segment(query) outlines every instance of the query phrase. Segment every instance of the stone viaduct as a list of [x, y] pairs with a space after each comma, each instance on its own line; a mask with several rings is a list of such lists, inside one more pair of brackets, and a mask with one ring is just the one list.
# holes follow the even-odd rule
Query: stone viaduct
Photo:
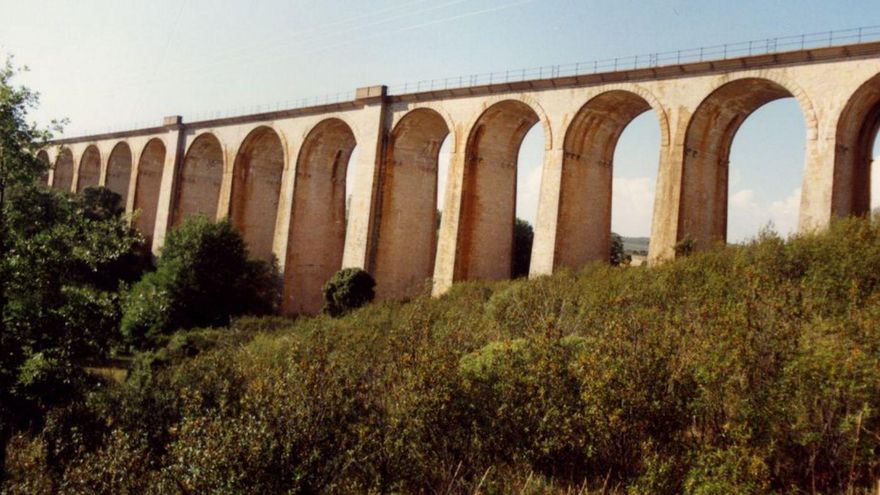
[[[362, 267], [374, 274], [379, 298], [404, 298], [420, 292], [431, 279], [434, 294], [444, 293], [454, 282], [472, 279], [502, 279], [510, 277], [518, 149], [525, 134], [535, 124], [543, 127], [545, 148], [530, 276], [607, 259], [610, 239], [612, 164], [617, 139], [630, 121], [647, 110], [656, 114], [661, 140], [649, 258], [652, 263], [673, 257], [675, 243], [689, 237], [700, 247], [726, 240], [729, 147], [739, 126], [754, 110], [775, 99], [796, 98], [807, 128], [799, 225], [802, 231], [824, 228], [834, 216], [867, 214], [870, 202], [871, 147], [880, 126], [880, 42], [580, 75], [389, 95], [383, 85], [359, 89], [352, 101], [229, 118], [184, 123], [180, 117], [167, 118], [157, 127], [57, 140], [42, 156], [53, 165], [47, 181], [54, 188], [76, 191], [91, 185], [105, 185], [123, 196], [136, 225], [159, 253], [167, 232], [190, 214], [232, 219], [256, 257], [277, 260], [284, 279], [284, 313], [313, 313], [321, 308], [321, 286], [340, 267]], [[449, 134], [451, 157], [439, 234], [436, 229], [439, 148]], [[356, 144], [355, 189], [346, 215], [346, 172]]]

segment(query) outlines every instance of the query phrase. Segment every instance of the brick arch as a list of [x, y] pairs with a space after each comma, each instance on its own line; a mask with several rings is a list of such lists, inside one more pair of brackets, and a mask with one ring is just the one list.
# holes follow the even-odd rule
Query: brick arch
[[513, 257], [513, 241], [516, 201], [516, 191], [518, 156], [522, 142], [527, 132], [543, 118], [527, 103], [520, 98], [500, 98], [497, 102], [487, 105], [471, 127], [465, 145], [455, 264], [453, 274], [453, 281], [478, 279], [485, 280], [500, 280], [512, 277]]
[[836, 145], [834, 164], [834, 181], [832, 191], [832, 213], [839, 216], [856, 215], [866, 215], [870, 213], [871, 196], [878, 193], [871, 190], [871, 171], [873, 163], [873, 144], [880, 130], [880, 74], [876, 74], [860, 85], [847, 101], [842, 111], [837, 116], [834, 132]]
[[550, 120], [542, 105], [534, 98], [528, 95], [522, 94], [517, 95], [497, 95], [483, 99], [480, 107], [477, 111], [473, 113], [469, 121], [471, 125], [464, 134], [464, 136], [470, 136], [478, 124], [481, 117], [492, 107], [505, 101], [516, 101], [530, 108], [532, 112], [536, 115], [544, 133], [545, 151], [553, 149], [554, 137]]
[[173, 212], [171, 225], [178, 225], [187, 217], [200, 214], [213, 219], [217, 217], [223, 176], [226, 160], [226, 148], [217, 136], [211, 132], [203, 132], [195, 137], [191, 142], [187, 150], [183, 161], [177, 173], [177, 177]]
[[100, 181], [101, 163], [101, 154], [97, 146], [93, 144], [86, 148], [80, 158], [79, 164], [76, 174], [77, 180], [76, 191], [80, 192], [88, 187], [97, 187]]
[[357, 143], [355, 132], [344, 120], [333, 117], [321, 121], [311, 128], [304, 139], [297, 157], [296, 173], [286, 255], [282, 309], [286, 314], [317, 313], [322, 305], [321, 288], [332, 275], [341, 268], [346, 234], [346, 175], [352, 153]]
[[360, 142], [361, 134], [356, 124], [346, 115], [337, 113], [323, 115], [314, 124], [305, 128], [299, 135], [299, 142], [302, 144], [312, 135], [314, 131], [324, 124], [329, 121], [337, 121], [345, 124], [358, 142]]
[[438, 116], [444, 120], [450, 134], [453, 138], [450, 143], [450, 152], [454, 153], [458, 150], [458, 146], [456, 132], [455, 121], [452, 117], [449, 112], [444, 109], [442, 105], [438, 103], [424, 102], [411, 107], [404, 113], [397, 118], [393, 124], [392, 128], [395, 128], [402, 120], [413, 112], [422, 109], [429, 110], [435, 112]]
[[147, 245], [151, 245], [154, 233], [163, 171], [165, 166], [167, 149], [165, 142], [159, 138], [153, 138], [146, 143], [139, 153], [135, 167], [135, 179], [133, 205], [134, 215], [134, 226], [147, 239]]
[[254, 257], [268, 261], [273, 259], [273, 244], [280, 197], [283, 172], [286, 167], [286, 148], [280, 134], [273, 127], [262, 125], [253, 129], [245, 138], [239, 148], [233, 163], [232, 198], [230, 204], [230, 216], [234, 225], [241, 233], [251, 252]]
[[[563, 140], [563, 155], [559, 199], [557, 229], [554, 248], [554, 268], [564, 267], [577, 269], [589, 262], [607, 262], [610, 250], [613, 161], [619, 137], [636, 117], [655, 108], [652, 104], [640, 94], [632, 91], [631, 85], [622, 85], [617, 89], [608, 89], [592, 96], [575, 114], [568, 125]], [[658, 116], [662, 148], [664, 140], [668, 143], [668, 136], [664, 138], [668, 128], [664, 129], [665, 113]]]
[[52, 182], [52, 187], [63, 191], [70, 192], [72, 188], [72, 184], [74, 175], [74, 159], [73, 154], [70, 148], [65, 146], [60, 149], [56, 158], [54, 166], [54, 170]]
[[800, 88], [791, 81], [775, 74], [756, 71], [752, 74], [725, 80], [714, 88], [701, 102], [685, 125], [683, 136], [683, 149], [682, 188], [679, 210], [677, 236], [679, 240], [688, 237], [703, 247], [719, 242], [725, 242], [727, 233], [728, 172], [729, 156], [734, 137], [742, 124], [753, 112], [769, 102], [792, 96], [798, 100], [805, 122], [808, 143], [816, 134], [816, 121], [811, 102]]
[[[701, 102], [698, 108], [711, 98], [717, 91], [730, 84], [748, 80], [762, 80], [774, 83], [784, 90], [787, 94], [778, 98], [792, 97], [796, 99], [803, 116], [807, 133], [806, 137], [808, 141], [817, 139], [818, 133], [818, 127], [819, 123], [813, 102], [799, 84], [793, 80], [774, 71], [762, 70], [739, 72], [733, 77], [728, 76], [720, 78], [719, 82], [712, 87], [705, 98]], [[692, 119], [680, 119], [676, 135], [680, 136], [684, 140]]]
[[451, 131], [447, 120], [436, 110], [422, 107], [408, 111], [395, 125], [389, 137], [382, 169], [379, 224], [373, 273], [377, 283], [376, 296], [381, 299], [410, 297], [416, 295], [424, 286], [425, 281], [431, 277], [436, 247], [436, 210], [439, 161], [439, 153], [442, 144]]
[[[653, 111], [657, 118], [660, 132], [661, 147], [665, 147], [670, 145], [672, 141], [672, 128], [668, 114], [666, 109], [658, 98], [649, 90], [641, 85], [629, 83], [622, 83], [620, 84], [611, 84], [603, 86], [601, 90], [597, 92], [591, 93], [585, 101], [581, 108], [592, 100], [601, 96], [605, 93], [621, 91], [620, 92], [630, 93], [644, 100], [649, 106], [648, 110]], [[560, 136], [566, 136], [574, 120], [573, 116], [572, 118], [566, 120], [561, 127], [560, 132]]]
[[109, 155], [107, 163], [107, 168], [105, 184], [108, 189], [120, 195], [122, 205], [126, 205], [132, 173], [133, 163], [133, 158], [131, 149], [127, 142], [121, 141], [114, 146]]

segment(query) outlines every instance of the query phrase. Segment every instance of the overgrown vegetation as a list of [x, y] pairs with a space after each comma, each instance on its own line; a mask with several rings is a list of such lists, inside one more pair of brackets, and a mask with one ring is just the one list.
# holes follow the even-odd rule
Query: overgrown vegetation
[[525, 220], [516, 217], [514, 227], [513, 236], [512, 263], [512, 278], [518, 278], [527, 276], [529, 272], [534, 235], [534, 228]]
[[359, 268], [344, 268], [336, 273], [325, 285], [322, 290], [324, 301], [323, 313], [336, 317], [346, 314], [371, 302], [375, 295], [374, 291], [375, 281], [369, 273]]
[[802, 236], [787, 242], [767, 233], [750, 245], [697, 253], [652, 270], [595, 266], [529, 281], [460, 284], [440, 299], [420, 298], [406, 304], [375, 304], [341, 318], [243, 319], [226, 329], [196, 330], [176, 335], [164, 349], [140, 356], [125, 383], [92, 391], [85, 400], [54, 410], [44, 430], [16, 435], [9, 445], [11, 477], [6, 486], [11, 492], [217, 493], [423, 493], [565, 493], [569, 490], [624, 493], [867, 493], [880, 476], [880, 331], [880, 226], [853, 220], [837, 223], [827, 234]]
[[195, 216], [169, 232], [155, 271], [148, 274], [133, 287], [125, 299], [121, 330], [127, 344], [135, 348], [145, 349], [162, 345], [173, 331], [190, 328], [228, 325], [231, 316], [246, 314], [271, 314], [277, 306], [278, 294], [275, 268], [263, 262], [250, 260], [243, 240], [228, 220], [214, 222], [203, 216]]

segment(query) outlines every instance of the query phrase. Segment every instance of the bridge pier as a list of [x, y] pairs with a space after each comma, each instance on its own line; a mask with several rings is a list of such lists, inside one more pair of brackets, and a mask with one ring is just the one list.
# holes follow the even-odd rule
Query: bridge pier
[[168, 230], [171, 226], [176, 205], [174, 203], [179, 188], [178, 179], [178, 171], [182, 164], [185, 143], [184, 128], [181, 123], [182, 119], [180, 116], [166, 118], [164, 122], [165, 126], [165, 135], [163, 141], [170, 144], [165, 150], [161, 171], [161, 177], [156, 201], [152, 247], [152, 251], [156, 256], [160, 253]]

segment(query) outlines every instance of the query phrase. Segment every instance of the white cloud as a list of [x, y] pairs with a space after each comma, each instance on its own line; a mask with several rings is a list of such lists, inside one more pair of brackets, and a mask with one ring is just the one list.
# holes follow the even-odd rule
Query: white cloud
[[797, 231], [802, 189], [798, 188], [793, 191], [784, 199], [772, 202], [769, 207], [770, 218], [777, 232], [785, 236], [795, 233]]
[[650, 236], [655, 191], [653, 179], [649, 177], [614, 177], [612, 195], [612, 231], [625, 236]]
[[730, 194], [728, 208], [728, 242], [740, 242], [755, 237], [764, 227], [771, 226], [773, 230], [785, 237], [795, 232], [797, 228], [801, 194], [801, 188], [796, 188], [782, 200], [768, 201], [760, 197], [752, 189], [743, 189]]
[[537, 208], [540, 191], [541, 176], [542, 170], [539, 163], [525, 170], [520, 170], [520, 173], [524, 173], [520, 178], [518, 175], [516, 213], [517, 217], [522, 218], [534, 226], [537, 213]]

